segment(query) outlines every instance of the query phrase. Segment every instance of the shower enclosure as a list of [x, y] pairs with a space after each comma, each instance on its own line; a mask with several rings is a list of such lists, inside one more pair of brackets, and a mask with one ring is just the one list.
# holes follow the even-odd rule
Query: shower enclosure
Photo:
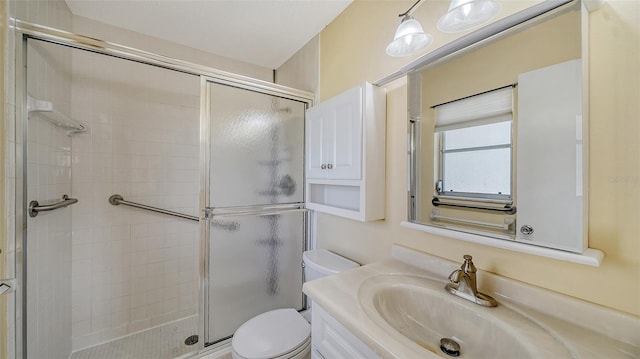
[[17, 150], [21, 180], [17, 188], [17, 228], [25, 228], [17, 237], [17, 273], [24, 290], [17, 292], [17, 353], [25, 358], [99, 358], [170, 358], [188, 356], [226, 343], [241, 323], [262, 312], [285, 307], [303, 309], [301, 254], [306, 247], [307, 227], [303, 198], [304, 117], [312, 94], [116, 45], [18, 21], [16, 29], [19, 34], [17, 96], [23, 110], [15, 126], [22, 139]]

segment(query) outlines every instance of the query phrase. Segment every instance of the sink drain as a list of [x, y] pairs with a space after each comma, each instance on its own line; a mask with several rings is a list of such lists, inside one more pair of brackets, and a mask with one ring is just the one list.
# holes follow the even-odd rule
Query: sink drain
[[457, 357], [460, 355], [460, 346], [457, 342], [452, 339], [448, 338], [442, 338], [440, 341], [440, 347], [441, 351], [450, 356]]

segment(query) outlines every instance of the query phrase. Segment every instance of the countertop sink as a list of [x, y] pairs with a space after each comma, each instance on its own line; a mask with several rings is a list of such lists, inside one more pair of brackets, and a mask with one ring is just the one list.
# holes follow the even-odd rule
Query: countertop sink
[[[460, 268], [461, 264], [394, 245], [391, 259], [366, 265], [334, 275], [306, 282], [302, 288], [316, 306], [320, 307], [363, 344], [375, 352], [375, 357], [383, 359], [406, 359], [451, 358], [440, 350], [440, 338], [454, 339], [460, 346], [460, 358], [489, 358], [496, 359], [545, 358], [561, 359], [640, 358], [640, 318], [481, 270], [478, 271], [478, 289], [498, 300], [498, 306], [494, 308], [483, 307], [449, 293], [445, 290], [446, 279], [453, 270]], [[311, 336], [320, 341], [323, 336]]]
[[399, 275], [387, 274], [370, 277], [362, 283], [357, 294], [362, 309], [375, 323], [393, 336], [406, 338], [415, 345], [443, 357], [450, 357], [440, 349], [441, 339], [446, 338], [453, 340], [459, 345], [459, 358], [572, 358], [572, 354], [565, 345], [555, 338], [551, 332], [515, 308], [501, 304], [493, 308], [484, 307], [452, 295], [445, 290], [445, 283], [432, 278], [403, 274]]

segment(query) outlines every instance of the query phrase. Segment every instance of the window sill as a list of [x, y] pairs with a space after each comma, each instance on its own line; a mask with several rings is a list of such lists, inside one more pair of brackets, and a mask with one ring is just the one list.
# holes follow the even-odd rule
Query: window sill
[[497, 239], [479, 235], [462, 232], [403, 221], [400, 225], [403, 227], [451, 238], [457, 239], [473, 243], [481, 244], [493, 247], [555, 259], [580, 264], [599, 267], [604, 259], [604, 253], [599, 250], [591, 248], [587, 248], [582, 254], [574, 253], [512, 241]]

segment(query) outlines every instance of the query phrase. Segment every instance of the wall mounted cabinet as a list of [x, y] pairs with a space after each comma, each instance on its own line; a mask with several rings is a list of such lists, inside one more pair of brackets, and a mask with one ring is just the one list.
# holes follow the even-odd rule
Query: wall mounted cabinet
[[385, 184], [386, 96], [385, 89], [368, 83], [364, 83], [313, 107], [308, 110], [306, 118], [306, 175], [307, 183], [306, 200], [307, 208], [361, 221], [372, 221], [384, 218], [385, 196]]
[[316, 179], [361, 179], [361, 172], [363, 107], [363, 87], [356, 87], [317, 106], [310, 109], [307, 114], [307, 143], [309, 144], [307, 178]]

